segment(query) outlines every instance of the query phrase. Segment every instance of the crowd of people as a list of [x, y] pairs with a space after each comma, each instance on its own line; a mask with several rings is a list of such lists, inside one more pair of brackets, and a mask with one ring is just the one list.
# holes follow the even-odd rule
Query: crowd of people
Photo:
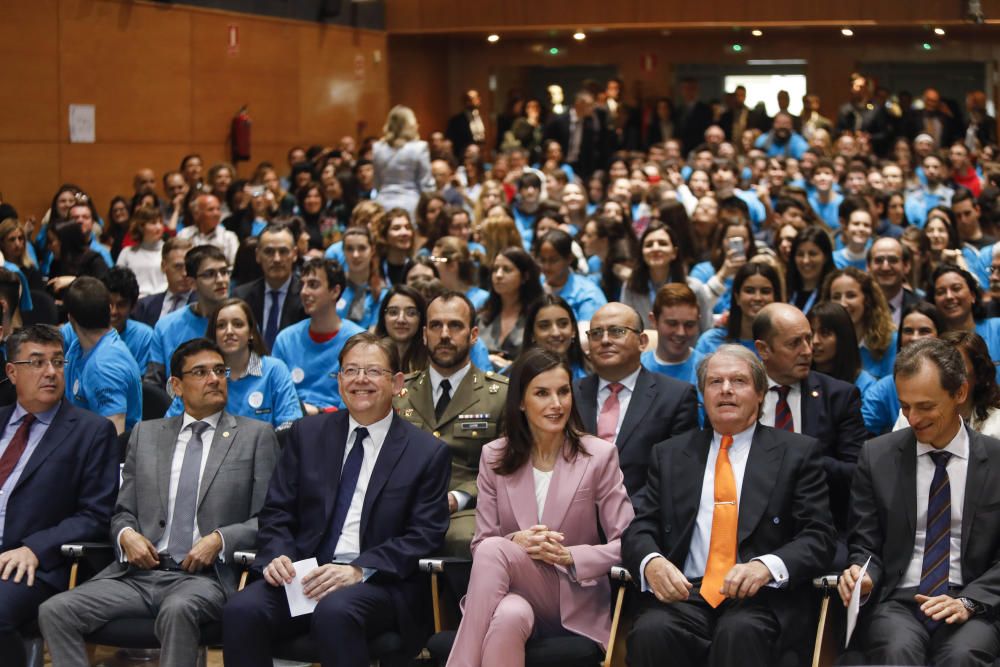
[[[680, 101], [658, 100], [645, 111], [626, 104], [621, 80], [584, 87], [564, 110], [515, 95], [492, 127], [474, 89], [464, 93], [464, 109], [424, 142], [412, 109], [393, 107], [380, 138], [289, 149], [286, 166], [260, 162], [247, 179], [231, 164], [185, 155], [174, 172], [136, 171], [131, 195], [114, 197], [105, 215], [83, 186], [62, 184], [44, 215], [18, 214], [15, 201], [0, 204], [0, 338], [4, 340], [0, 414], [0, 664], [24, 665], [21, 631], [36, 620], [56, 667], [87, 665], [84, 637], [114, 618], [151, 614], [165, 665], [195, 665], [201, 624], [222, 620], [226, 665], [270, 665], [275, 641], [311, 632], [324, 665], [368, 665], [367, 639], [392, 628], [415, 655], [429, 634], [418, 559], [439, 554], [473, 559], [469, 593], [448, 665], [517, 665], [530, 638], [574, 633], [606, 648], [610, 633], [608, 569], [623, 562], [634, 576], [638, 599], [628, 640], [629, 665], [767, 665], [809, 662], [813, 578], [836, 570], [845, 606], [858, 586], [865, 597], [858, 631], [843, 659], [860, 664], [991, 665], [1000, 654], [1000, 528], [992, 511], [1000, 506], [1000, 387], [1000, 179], [995, 126], [981, 91], [968, 93], [964, 110], [929, 87], [919, 98], [879, 89], [861, 74], [851, 76], [848, 102], [827, 119], [815, 94], [795, 117], [783, 92], [772, 118], [738, 87], [718, 106], [702, 101], [695, 80], [680, 81]], [[62, 543], [104, 539], [115, 547], [114, 563], [69, 592]], [[283, 586], [299, 579], [315, 610], [292, 616]], [[257, 550], [252, 582], [239, 592], [233, 554]]]

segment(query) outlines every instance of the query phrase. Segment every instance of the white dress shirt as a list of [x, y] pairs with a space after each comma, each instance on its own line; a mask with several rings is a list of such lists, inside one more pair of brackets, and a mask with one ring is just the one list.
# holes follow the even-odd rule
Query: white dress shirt
[[[367, 426], [368, 436], [363, 441], [364, 454], [358, 479], [334, 554], [334, 560], [340, 562], [351, 562], [361, 553], [360, 535], [362, 511], [368, 486], [378, 457], [392, 421], [394, 413], [391, 409], [384, 418]], [[345, 447], [343, 464], [354, 446], [357, 446], [355, 429], [362, 426], [353, 417], [349, 417], [348, 443]]]
[[969, 455], [969, 442], [968, 433], [963, 422], [954, 437], [943, 450], [939, 450], [928, 444], [917, 442], [916, 481], [916, 528], [912, 558], [900, 583], [900, 588], [919, 587], [922, 572], [927, 523], [927, 513], [930, 487], [936, 467], [929, 454], [936, 451], [947, 451], [952, 454], [946, 466], [951, 492], [951, 517], [949, 584], [959, 586], [963, 585], [961, 564], [962, 522]]
[[[776, 407], [779, 397], [778, 392], [773, 389], [781, 385], [768, 375], [768, 383], [769, 389], [765, 394], [763, 414], [759, 422], [769, 427], [774, 427]], [[802, 433], [802, 419], [801, 400], [802, 396], [801, 381], [791, 384], [787, 398], [793, 421], [793, 429], [795, 433]]]
[[177, 233], [178, 238], [190, 239], [195, 246], [207, 244], [216, 246], [223, 252], [230, 267], [234, 264], [239, 245], [239, 240], [235, 233], [218, 224], [209, 234], [202, 234], [196, 226], [187, 226]]
[[[631, 397], [633, 395], [639, 374], [641, 370], [641, 366], [633, 372], [633, 373], [618, 381], [624, 387], [618, 392], [619, 410], [619, 414], [617, 423], [615, 429], [615, 441], [616, 441], [628, 409]], [[610, 385], [612, 382], [599, 377], [599, 382], [597, 396], [597, 415], [599, 420], [602, 407], [611, 395]]]
[[533, 473], [535, 494], [536, 500], [538, 521], [541, 525], [545, 505], [554, 470], [546, 471], [542, 471], [532, 467]]
[[[682, 568], [684, 575], [690, 580], [704, 577], [710, 549], [712, 525], [715, 505], [715, 466], [721, 446], [722, 434], [715, 431], [706, 462], [698, 511], [687, 558]], [[733, 443], [729, 449], [729, 458], [736, 486], [738, 512], [746, 466], [756, 425], [733, 435]], [[786, 566], [779, 556], [771, 554], [764, 554], [750, 559], [761, 561], [769, 570], [773, 580], [767, 586], [779, 588], [786, 584], [789, 576]], [[650, 590], [644, 576], [647, 562], [662, 554], [654, 553], [646, 556], [640, 565], [641, 590], [645, 591]]]
[[[446, 378], [438, 372], [433, 366], [429, 366], [429, 371], [432, 387], [432, 405], [436, 407], [438, 401], [442, 394], [441, 381]], [[447, 378], [450, 384], [450, 395], [453, 400], [455, 392], [471, 368], [471, 361]], [[455, 498], [457, 507], [456, 511], [460, 511], [468, 507], [471, 501], [471, 496], [464, 492], [458, 490], [449, 492], [451, 496]]]

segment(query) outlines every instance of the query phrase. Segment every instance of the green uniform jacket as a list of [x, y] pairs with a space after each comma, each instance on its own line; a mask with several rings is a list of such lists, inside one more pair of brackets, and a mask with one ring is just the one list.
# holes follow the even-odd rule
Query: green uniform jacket
[[492, 372], [484, 372], [473, 365], [457, 388], [440, 420], [435, 417], [432, 385], [429, 369], [408, 375], [401, 395], [394, 398], [394, 407], [400, 416], [423, 430], [428, 431], [448, 444], [452, 457], [452, 470], [450, 491], [460, 491], [471, 496], [472, 502], [466, 509], [474, 508], [477, 495], [476, 484], [480, 455], [483, 445], [501, 436], [509, 380], [505, 376]]

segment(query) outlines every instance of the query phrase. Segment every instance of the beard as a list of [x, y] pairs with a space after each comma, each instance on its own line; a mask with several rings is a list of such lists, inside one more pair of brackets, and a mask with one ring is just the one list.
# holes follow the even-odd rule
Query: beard
[[439, 367], [449, 370], [463, 366], [467, 361], [469, 357], [470, 346], [453, 343], [447, 345], [439, 344], [430, 350], [431, 360]]

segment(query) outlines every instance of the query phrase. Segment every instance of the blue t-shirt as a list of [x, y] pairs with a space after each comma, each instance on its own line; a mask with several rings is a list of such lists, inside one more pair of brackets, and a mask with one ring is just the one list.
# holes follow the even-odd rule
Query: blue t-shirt
[[898, 417], [900, 409], [894, 378], [890, 375], [882, 378], [869, 386], [862, 394], [862, 416], [866, 429], [871, 433], [879, 435], [891, 430]]
[[793, 131], [788, 140], [783, 144], [777, 144], [770, 133], [763, 134], [756, 139], [754, 146], [756, 148], [766, 150], [767, 157], [793, 157], [800, 160], [804, 153], [810, 146], [804, 137]]
[[818, 196], [815, 192], [808, 196], [808, 202], [815, 212], [831, 230], [836, 230], [840, 228], [839, 215], [839, 207], [843, 200], [843, 196], [835, 192], [831, 193], [831, 198], [829, 202], [823, 203], [819, 200]]
[[557, 294], [570, 305], [578, 322], [589, 321], [597, 309], [607, 304], [607, 299], [602, 290], [586, 277], [570, 272], [567, 281]]
[[472, 346], [470, 352], [470, 359], [471, 363], [481, 370], [487, 371], [495, 370], [495, 367], [489, 357], [489, 351], [482, 339], [478, 339]]
[[[302, 409], [288, 368], [282, 361], [271, 356], [265, 356], [261, 358], [261, 375], [248, 374], [241, 378], [228, 380], [228, 397], [226, 410], [231, 414], [251, 418], [270, 423], [275, 428], [303, 417]], [[183, 403], [179, 397], [175, 399], [166, 413], [167, 417], [183, 414], [184, 410]]]
[[537, 217], [537, 213], [529, 214], [522, 212], [517, 206], [513, 206], [513, 214], [515, 223], [522, 238], [524, 249], [530, 251], [533, 239], [534, 231], [534, 223]]
[[842, 269], [846, 267], [853, 267], [863, 272], [867, 270], [866, 258], [865, 257], [855, 260], [848, 257], [846, 253], [847, 249], [844, 247], [833, 252], [833, 260], [834, 264], [837, 269]]
[[646, 350], [641, 356], [641, 363], [648, 371], [661, 373], [668, 376], [697, 386], [697, 380], [696, 369], [704, 355], [692, 348], [686, 361], [678, 363], [664, 364], [657, 361], [654, 350]]
[[[26, 277], [19, 267], [8, 261], [4, 261], [2, 267], [16, 274], [21, 282], [21, 293], [19, 301], [19, 307], [22, 313], [32, 311], [33, 309], [33, 303], [30, 291], [30, 287]], [[27, 247], [32, 248], [29, 244]]]
[[706, 355], [716, 351], [719, 346], [728, 342], [737, 343], [756, 353], [756, 348], [753, 340], [747, 339], [748, 340], [726, 341], [727, 329], [717, 327], [709, 329], [702, 333], [697, 342], [694, 349], [702, 355]]
[[867, 388], [874, 384], [877, 380], [876, 378], [862, 368], [854, 382], [855, 386], [859, 389], [859, 392], [863, 395]]
[[880, 359], [876, 359], [872, 352], [867, 347], [863, 345], [859, 347], [862, 369], [870, 374], [877, 379], [888, 376], [892, 376], [893, 367], [896, 355], [896, 347], [894, 342]]
[[346, 267], [346, 257], [343, 251], [343, 241], [337, 241], [329, 246], [324, 253], [324, 257], [327, 259], [333, 259], [337, 261], [343, 269]]
[[161, 364], [165, 369], [166, 373], [165, 377], [170, 378], [170, 358], [174, 351], [183, 343], [193, 339], [205, 336], [208, 324], [208, 319], [194, 313], [193, 304], [175, 311], [160, 319], [154, 328], [153, 340], [149, 357], [149, 363]]
[[78, 340], [74, 340], [66, 353], [65, 379], [66, 383], [65, 393], [70, 402], [76, 406], [107, 417], [119, 414], [125, 414], [125, 429], [129, 429], [142, 418], [142, 400], [141, 377], [138, 366], [128, 349], [115, 330], [111, 328], [90, 351], [84, 352]]
[[300, 401], [322, 408], [334, 406], [342, 410], [345, 406], [340, 396], [338, 377], [340, 352], [347, 340], [364, 329], [349, 320], [342, 320], [340, 328], [335, 337], [325, 343], [315, 343], [309, 334], [310, 318], [292, 325], [280, 331], [275, 340], [272, 355], [286, 364], [290, 371], [293, 384]]
[[[366, 292], [364, 299], [364, 312], [360, 319], [351, 320], [363, 329], [369, 329], [377, 323], [379, 308], [389, 289], [383, 287], [378, 294], [374, 294], [369, 288]], [[341, 296], [336, 305], [337, 315], [343, 319], [348, 319], [348, 315], [352, 303], [355, 297], [355, 289], [353, 284], [349, 283], [345, 287]]]
[[986, 318], [975, 323], [975, 331], [982, 337], [986, 344], [991, 358], [995, 361], [1000, 360], [1000, 318]]
[[470, 300], [477, 311], [485, 305], [489, 298], [490, 293], [488, 291], [476, 286], [472, 286], [467, 290], [465, 294]]
[[[148, 365], [154, 334], [153, 329], [144, 323], [130, 319], [126, 321], [124, 332], [120, 332], [119, 336], [128, 348], [136, 362], [142, 374]], [[76, 334], [70, 323], [67, 322], [60, 327], [64, 342], [64, 347], [68, 350], [71, 345], [77, 338]]]

